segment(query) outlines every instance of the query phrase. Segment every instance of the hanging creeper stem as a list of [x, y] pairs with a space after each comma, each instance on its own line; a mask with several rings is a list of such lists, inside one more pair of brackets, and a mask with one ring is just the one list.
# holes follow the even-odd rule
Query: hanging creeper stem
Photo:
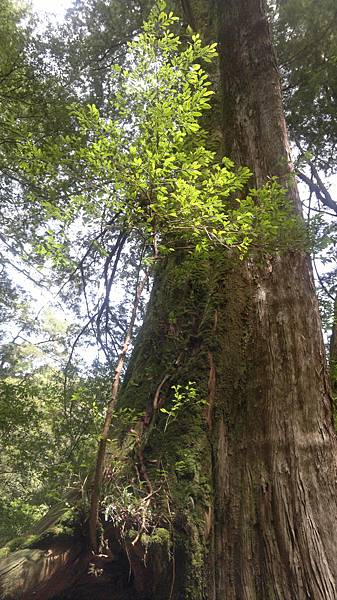
[[113, 414], [116, 406], [122, 371], [124, 367], [127, 353], [129, 348], [140, 302], [143, 292], [149, 278], [149, 273], [148, 271], [137, 286], [129, 325], [124, 339], [123, 346], [118, 358], [113, 380], [111, 398], [107, 406], [105, 418], [98, 449], [92, 490], [89, 523], [89, 531], [91, 547], [94, 553], [98, 553], [97, 534], [97, 527], [99, 512], [100, 499], [103, 476], [107, 442]]

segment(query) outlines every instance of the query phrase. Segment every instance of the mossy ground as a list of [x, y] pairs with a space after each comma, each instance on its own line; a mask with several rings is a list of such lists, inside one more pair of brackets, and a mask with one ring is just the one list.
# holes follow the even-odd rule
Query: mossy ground
[[67, 539], [78, 537], [83, 535], [83, 508], [78, 506], [74, 507], [65, 506], [62, 511], [57, 511], [60, 513], [56, 520], [47, 526], [45, 530], [14, 538], [8, 542], [4, 547], [0, 549], [0, 558], [3, 558], [13, 551], [24, 549], [43, 549], [53, 543]]

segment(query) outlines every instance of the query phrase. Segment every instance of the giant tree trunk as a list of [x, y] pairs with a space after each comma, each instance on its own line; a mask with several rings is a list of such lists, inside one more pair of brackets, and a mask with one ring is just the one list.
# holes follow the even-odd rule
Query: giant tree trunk
[[[136, 564], [131, 545], [126, 548], [134, 583], [134, 597], [162, 600], [335, 600], [337, 568], [336, 443], [318, 310], [309, 260], [304, 254], [292, 252], [255, 264], [253, 259], [243, 264], [219, 249], [207, 260], [182, 255], [171, 257], [158, 272], [147, 317], [135, 347], [120, 402], [146, 413], [142, 425], [143, 442], [137, 471], [155, 488], [159, 470], [164, 492], [156, 510], [173, 536], [172, 561], [162, 548], [148, 554], [146, 565]], [[298, 212], [297, 188], [289, 180], [289, 152], [277, 72], [263, 0], [184, 0], [187, 18], [193, 18], [194, 26], [203, 28], [208, 21], [217, 21], [220, 41], [221, 111], [218, 127], [222, 129], [225, 152], [238, 163], [252, 168], [257, 186], [276, 175], [289, 186], [289, 198]], [[189, 381], [207, 401], [206, 408], [189, 402], [171, 423], [155, 409], [163, 403], [168, 407], [172, 384], [186, 385]]]
[[[181, 450], [170, 448], [178, 457], [190, 453], [192, 445], [198, 443], [202, 454], [202, 464], [197, 471], [198, 481], [210, 468], [213, 490], [212, 504], [208, 507], [205, 493], [198, 510], [194, 504], [190, 521], [198, 526], [199, 538], [190, 523], [189, 535], [195, 545], [194, 550], [189, 547], [187, 562], [192, 560], [202, 538], [199, 519], [203, 508], [208, 538], [206, 544], [209, 559], [202, 583], [185, 581], [180, 590], [184, 597], [235, 600], [334, 600], [337, 596], [337, 573], [336, 438], [332, 422], [332, 408], [317, 304], [309, 259], [304, 253], [290, 252], [255, 265], [253, 260], [242, 266], [219, 254], [204, 268], [203, 277], [186, 269], [186, 278], [183, 286], [178, 276], [168, 272], [165, 285], [158, 281], [152, 309], [134, 358], [129, 386], [139, 378], [139, 373], [148, 373], [149, 381], [160, 380], [160, 369], [172, 359], [172, 338], [182, 339], [183, 357], [178, 380], [183, 380], [182, 372], [204, 389], [208, 380], [208, 434], [204, 432], [204, 442], [196, 436], [191, 414], [191, 435], [188, 443], [188, 424], [182, 427]], [[221, 92], [223, 96], [222, 126], [226, 153], [237, 163], [251, 167], [258, 186], [272, 176], [278, 176], [289, 189], [289, 198], [295, 210], [299, 210], [297, 190], [289, 175], [291, 170], [287, 135], [281, 100], [280, 83], [263, 1], [259, 0], [217, 0], [220, 47]], [[195, 9], [194, 22], [202, 28], [205, 23], [205, 4], [214, 18], [215, 2], [189, 2], [188, 16]], [[157, 359], [146, 347], [151, 338], [156, 346]], [[142, 378], [142, 396], [146, 395], [146, 379]], [[169, 320], [175, 304], [175, 319]]]
[[[215, 472], [215, 547], [217, 572], [216, 597], [252, 599], [332, 599], [337, 597], [336, 585], [337, 571], [336, 440], [332, 425], [331, 406], [319, 317], [309, 261], [306, 256], [292, 253], [272, 260], [262, 268], [250, 265], [241, 273], [247, 280], [245, 298], [241, 297], [235, 281], [226, 280], [232, 292], [233, 317], [231, 325], [224, 306], [224, 326], [227, 330], [218, 362], [218, 415], [214, 422], [216, 441], [213, 447]], [[235, 161], [252, 167], [258, 185], [274, 174], [284, 179], [289, 169], [288, 142], [280, 95], [280, 85], [262, 0], [220, 0], [220, 52], [224, 99], [224, 131], [227, 136], [227, 147]], [[288, 194], [296, 209], [298, 203], [296, 187], [291, 184]]]

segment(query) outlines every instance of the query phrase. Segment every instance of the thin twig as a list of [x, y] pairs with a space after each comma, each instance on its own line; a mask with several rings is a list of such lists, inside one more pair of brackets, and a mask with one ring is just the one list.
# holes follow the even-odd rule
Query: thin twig
[[317, 278], [323, 290], [327, 295], [327, 296], [335, 302], [335, 298], [329, 291], [325, 285], [318, 271], [315, 258], [313, 258], [313, 262]]

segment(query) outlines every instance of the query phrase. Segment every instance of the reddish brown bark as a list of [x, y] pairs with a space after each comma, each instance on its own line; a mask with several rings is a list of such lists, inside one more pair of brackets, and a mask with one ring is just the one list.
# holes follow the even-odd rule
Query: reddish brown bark
[[83, 541], [71, 539], [52, 543], [44, 549], [24, 549], [10, 555], [1, 561], [0, 568], [0, 597], [9, 600], [29, 600], [33, 598], [37, 600], [47, 600], [60, 594], [72, 586], [77, 579], [85, 573], [89, 559], [89, 555], [83, 547]]
[[[264, 267], [250, 264], [225, 280], [231, 296], [228, 304], [222, 306], [223, 345], [217, 359], [217, 418], [215, 422], [216, 440], [214, 447], [216, 569], [215, 597], [228, 599], [331, 600], [337, 597], [336, 582], [337, 575], [336, 438], [332, 423], [331, 404], [318, 311], [310, 265], [306, 256], [297, 253], [271, 259]], [[238, 164], [246, 164], [252, 169], [258, 185], [274, 174], [285, 180], [289, 171], [289, 148], [281, 98], [279, 79], [263, 2], [259, 0], [219, 0], [220, 57], [224, 108], [223, 127], [227, 152]], [[298, 196], [294, 185], [289, 188], [289, 197], [298, 211]]]

